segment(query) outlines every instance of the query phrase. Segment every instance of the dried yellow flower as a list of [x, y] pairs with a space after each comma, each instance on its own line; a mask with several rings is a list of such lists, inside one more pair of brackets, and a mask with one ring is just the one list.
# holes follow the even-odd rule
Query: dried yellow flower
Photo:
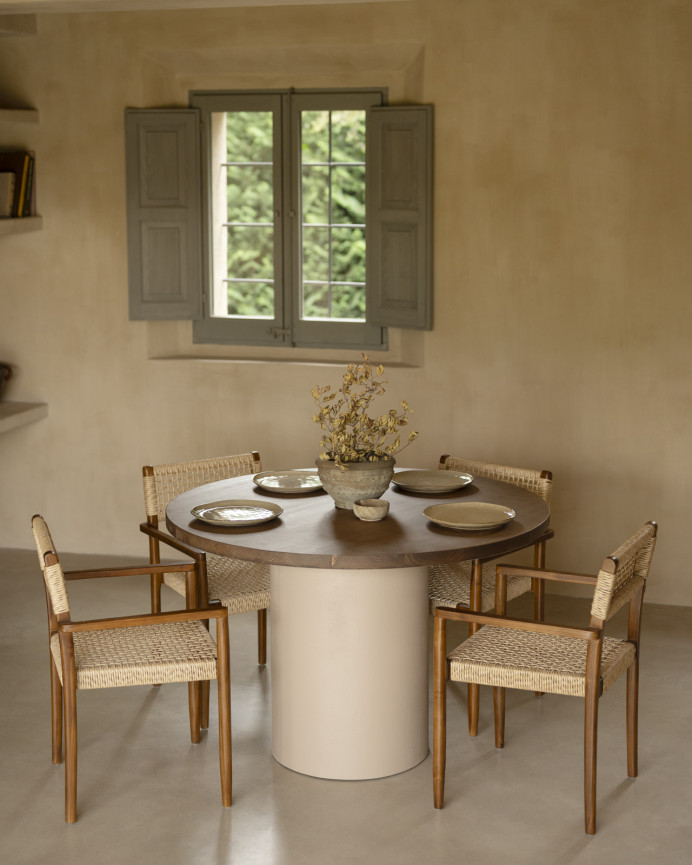
[[374, 368], [367, 355], [363, 354], [361, 363], [348, 363], [340, 388], [333, 390], [330, 385], [316, 386], [310, 390], [318, 409], [312, 420], [324, 431], [319, 443], [323, 449], [320, 458], [324, 460], [333, 460], [344, 469], [348, 462], [374, 461], [392, 456], [412, 442], [418, 435], [417, 431], [410, 432], [406, 443], [402, 447], [399, 432], [400, 428], [407, 425], [409, 416], [412, 412], [406, 401], [401, 401], [402, 411], [392, 409], [376, 418], [371, 418], [367, 412], [374, 398], [385, 393], [385, 383], [380, 378], [384, 373], [384, 368], [381, 364]]

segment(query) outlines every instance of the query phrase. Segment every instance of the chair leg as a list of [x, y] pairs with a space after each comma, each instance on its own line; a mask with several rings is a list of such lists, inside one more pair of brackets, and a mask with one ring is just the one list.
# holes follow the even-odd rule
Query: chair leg
[[446, 633], [445, 620], [436, 616], [434, 621], [433, 702], [433, 782], [434, 808], [443, 809], [446, 763], [446, 686], [447, 672], [446, 649]]
[[190, 724], [191, 742], [194, 744], [198, 744], [200, 740], [200, 682], [188, 682], [188, 692]]
[[480, 686], [471, 682], [468, 686], [468, 717], [469, 735], [473, 737], [477, 736], [478, 731], [479, 713], [479, 706]]
[[51, 716], [52, 738], [52, 760], [53, 764], [60, 764], [62, 761], [62, 739], [63, 729], [62, 724], [63, 702], [63, 691], [56, 665], [51, 653], [50, 662], [51, 692]]
[[76, 680], [71, 676], [71, 680], [65, 681], [64, 694], [65, 734], [65, 819], [67, 823], [74, 823], [76, 819], [77, 773], [77, 727], [76, 704]]
[[495, 733], [495, 744], [496, 748], [503, 748], [504, 744], [505, 718], [505, 688], [493, 687]]
[[[544, 621], [545, 607], [545, 581], [537, 578], [532, 578], [531, 582], [534, 599], [534, 619], [537, 621]], [[534, 553], [534, 567], [545, 569], [545, 541], [536, 545]], [[537, 696], [542, 696], [544, 692], [535, 692]]]
[[151, 607], [152, 613], [159, 613], [161, 610], [161, 588], [163, 581], [162, 575], [158, 574], [153, 574], [151, 577], [151, 587], [150, 591], [151, 597]]
[[206, 730], [209, 728], [209, 715], [210, 693], [210, 683], [208, 680], [200, 682], [200, 728]]
[[223, 807], [230, 807], [232, 798], [232, 758], [231, 735], [230, 680], [229, 646], [228, 629], [228, 617], [226, 616], [221, 620], [217, 619], [217, 673], [219, 724], [219, 743], [222, 801]]
[[258, 641], [258, 664], [262, 666], [266, 665], [267, 616], [267, 609], [265, 608], [257, 611]]
[[[150, 578], [150, 587], [151, 609], [152, 613], [157, 613], [161, 612], [161, 588], [163, 581], [163, 576], [159, 574], [152, 574]], [[156, 546], [154, 540], [150, 538], [150, 560], [151, 564], [159, 562], [158, 546]], [[160, 687], [160, 682], [152, 686], [155, 687]]]
[[[469, 735], [473, 737], [477, 736], [479, 719], [479, 702], [480, 690], [479, 685], [470, 683], [468, 687], [468, 717]], [[470, 611], [481, 611], [482, 581], [482, 566], [480, 560], [473, 560], [470, 591]], [[472, 623], [469, 627], [469, 637], [478, 631], [480, 626], [476, 623]]]
[[638, 660], [637, 658], [627, 670], [627, 690], [626, 703], [627, 725], [627, 768], [629, 777], [637, 777], [638, 773], [638, 699], [639, 677]]
[[596, 687], [587, 686], [585, 705], [584, 770], [585, 834], [596, 834], [596, 799], [597, 747], [598, 697]]

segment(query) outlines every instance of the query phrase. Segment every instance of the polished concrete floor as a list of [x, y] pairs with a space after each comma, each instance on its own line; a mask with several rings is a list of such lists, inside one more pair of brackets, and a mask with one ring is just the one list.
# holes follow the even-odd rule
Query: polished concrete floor
[[[78, 822], [68, 826], [63, 821], [63, 767], [51, 765], [49, 699], [45, 605], [35, 552], [0, 550], [1, 729], [0, 752], [0, 864], [5, 865], [112, 865], [197, 865], [283, 865], [471, 863], [634, 865], [675, 865], [692, 862], [692, 609], [647, 605], [644, 620], [640, 716], [640, 778], [626, 778], [623, 680], [601, 700], [599, 738], [598, 833], [590, 838], [583, 833], [582, 767], [583, 703], [575, 698], [509, 693], [505, 749], [493, 748], [491, 694], [482, 692], [481, 729], [474, 740], [465, 731], [466, 699], [462, 689], [450, 688], [446, 807], [440, 812], [433, 809], [431, 757], [407, 773], [377, 781], [333, 782], [302, 776], [284, 768], [271, 758], [271, 669], [256, 666], [255, 614], [231, 618], [234, 793], [232, 809], [221, 808], [214, 699], [211, 728], [197, 747], [189, 744], [186, 685], [79, 692], [79, 759]], [[70, 584], [74, 619], [147, 610], [147, 584], [129, 578]], [[549, 616], [563, 622], [569, 610], [585, 623], [588, 613], [582, 600], [549, 597]], [[65, 568], [106, 563], [102, 559], [62, 555]], [[521, 598], [512, 609], [520, 615], [529, 609]], [[178, 606], [172, 594], [168, 606]]]

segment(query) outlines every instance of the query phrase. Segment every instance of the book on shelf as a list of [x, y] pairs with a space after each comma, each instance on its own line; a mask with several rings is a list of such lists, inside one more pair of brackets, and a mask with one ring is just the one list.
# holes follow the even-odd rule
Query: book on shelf
[[15, 178], [16, 176], [14, 172], [4, 170], [0, 172], [0, 218], [4, 218], [11, 217], [14, 198]]
[[26, 217], [31, 216], [34, 211], [33, 203], [34, 197], [34, 171], [35, 157], [33, 152], [29, 153], [30, 158], [27, 175], [24, 201], [21, 216]]
[[33, 166], [34, 158], [33, 154], [27, 151], [18, 151], [0, 151], [0, 173], [11, 173], [15, 175], [12, 207], [10, 216], [16, 218], [31, 215], [31, 201], [33, 190]]

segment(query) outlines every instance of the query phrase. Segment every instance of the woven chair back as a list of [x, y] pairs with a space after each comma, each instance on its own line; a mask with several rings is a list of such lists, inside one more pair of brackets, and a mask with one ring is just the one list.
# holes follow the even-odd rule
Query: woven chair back
[[527, 490], [539, 496], [550, 505], [552, 494], [552, 475], [548, 472], [530, 469], [526, 469], [474, 460], [464, 459], [447, 455], [440, 458], [440, 469], [463, 471], [467, 472], [476, 477], [506, 482]]
[[[254, 474], [262, 471], [259, 453], [254, 452], [174, 464], [164, 464], [143, 468], [143, 485], [147, 517], [157, 516], [160, 522], [164, 520], [166, 508], [171, 499], [197, 486], [246, 474]], [[152, 473], [146, 473], [148, 468]]]
[[656, 541], [657, 526], [653, 523], [647, 523], [636, 533], [605, 560], [599, 572], [591, 610], [592, 617], [605, 621], [609, 619], [643, 587], [648, 576]]
[[39, 560], [53, 611], [57, 615], [64, 613], [69, 614], [69, 604], [64, 575], [61, 565], [57, 562], [51, 565], [45, 565], [45, 554], [52, 553], [57, 556], [50, 532], [44, 518], [37, 514], [32, 520], [32, 529]]

